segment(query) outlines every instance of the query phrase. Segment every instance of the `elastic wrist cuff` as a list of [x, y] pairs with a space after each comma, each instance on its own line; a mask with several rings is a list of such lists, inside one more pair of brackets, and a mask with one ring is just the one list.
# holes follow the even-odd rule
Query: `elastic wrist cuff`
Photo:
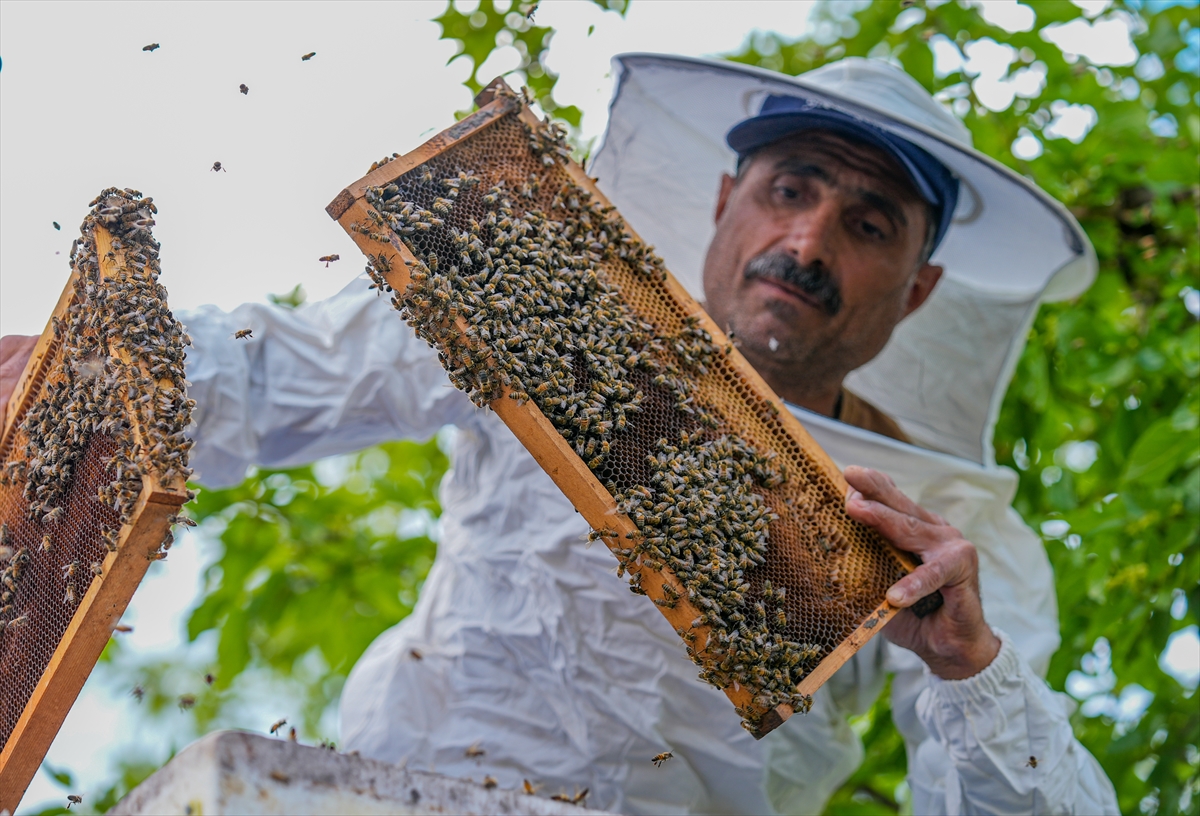
[[1002, 690], [1019, 672], [1020, 658], [1009, 637], [1000, 630], [993, 627], [992, 631], [1001, 642], [1000, 650], [990, 664], [977, 674], [971, 677], [959, 680], [945, 680], [929, 672], [929, 688], [942, 700], [952, 703], [966, 703], [985, 697], [994, 697], [1000, 695]]

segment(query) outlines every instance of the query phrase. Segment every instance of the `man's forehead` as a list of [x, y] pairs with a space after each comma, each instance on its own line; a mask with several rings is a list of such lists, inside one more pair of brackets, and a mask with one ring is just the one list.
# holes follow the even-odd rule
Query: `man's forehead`
[[769, 171], [789, 171], [808, 165], [825, 171], [831, 180], [849, 174], [854, 175], [854, 187], [868, 186], [891, 193], [902, 199], [920, 202], [921, 198], [907, 174], [895, 159], [876, 146], [826, 130], [808, 130], [789, 136], [763, 148], [753, 157], [754, 163]]

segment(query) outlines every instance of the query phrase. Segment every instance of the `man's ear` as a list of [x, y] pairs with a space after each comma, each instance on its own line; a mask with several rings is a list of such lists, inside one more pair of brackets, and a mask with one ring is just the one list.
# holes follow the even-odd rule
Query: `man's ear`
[[714, 217], [714, 222], [719, 221], [724, 211], [730, 196], [736, 184], [737, 179], [727, 173], [723, 173], [721, 177], [720, 186]]
[[942, 267], [926, 263], [917, 272], [910, 288], [904, 314], [906, 317], [920, 307], [927, 299], [944, 273]]

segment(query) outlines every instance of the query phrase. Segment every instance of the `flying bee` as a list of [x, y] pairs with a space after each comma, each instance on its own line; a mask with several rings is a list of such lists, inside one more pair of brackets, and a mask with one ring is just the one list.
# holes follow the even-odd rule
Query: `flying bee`
[[220, 161], [215, 161], [211, 169], [214, 172], [227, 172]]
[[289, 740], [293, 742], [297, 742], [297, 730], [292, 726], [289, 730], [289, 734], [288, 736]]
[[161, 47], [159, 43], [152, 43], [147, 45], [142, 48], [143, 52], [152, 52], [156, 50]]
[[304, 61], [308, 61], [312, 59], [316, 54], [316, 52], [310, 52], [302, 55], [301, 60]]
[[331, 254], [329, 255], [321, 256], [318, 260], [325, 263], [326, 268], [328, 268], [330, 263], [337, 261], [341, 258], [338, 254]]
[[269, 733], [273, 735], [277, 733], [283, 726], [287, 724], [286, 718], [277, 720], [270, 728]]
[[61, 230], [61, 227], [58, 222], [54, 221], [52, 223], [55, 230]]
[[252, 329], [248, 328], [246, 329], [238, 330], [232, 335], [237, 339], [243, 339], [252, 338]]
[[498, 787], [498, 780], [494, 777], [489, 775], [484, 777], [483, 784], [484, 789], [492, 789]]
[[68, 803], [66, 807], [69, 810], [73, 804], [79, 804], [83, 801], [83, 796], [74, 794], [67, 795]]
[[534, 795], [544, 786], [539, 784], [535, 786], [527, 779], [523, 779], [523, 789], [526, 794], [530, 795]]
[[464, 755], [467, 758], [478, 758], [483, 756], [486, 754], [486, 750], [481, 747], [480, 742], [474, 743], [465, 750]]
[[197, 522], [193, 519], [187, 516], [180, 514], [169, 517], [168, 521], [172, 524], [181, 524], [188, 527], [193, 527], [197, 526]]
[[660, 767], [665, 762], [673, 758], [673, 753], [669, 751], [665, 751], [653, 757], [651, 761], [656, 767]]
[[178, 705], [181, 711], [187, 710], [193, 708], [196, 703], [196, 696], [189, 694], [184, 694], [179, 696], [178, 701]]
[[240, 91], [243, 95], [248, 95], [249, 89], [246, 84], [243, 83], [238, 86]]
[[207, 686], [212, 686], [217, 678], [211, 673], [206, 673], [204, 676], [204, 680]]
[[128, 625], [123, 624], [119, 624], [113, 627], [113, 631], [119, 633], [128, 633], [133, 631], [133, 627]]
[[1024, 766], [1036, 769], [1038, 766], [1038, 760], [1036, 757], [1031, 755], [1028, 761]]
[[414, 659], [419, 661], [423, 659], [423, 653], [419, 649], [413, 648], [409, 650], [410, 656]]

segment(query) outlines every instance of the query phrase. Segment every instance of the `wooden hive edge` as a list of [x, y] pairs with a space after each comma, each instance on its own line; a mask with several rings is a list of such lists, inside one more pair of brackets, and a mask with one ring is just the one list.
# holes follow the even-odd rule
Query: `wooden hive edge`
[[[363, 200], [368, 187], [385, 185], [491, 125], [513, 110], [511, 98], [496, 91], [509, 88], [502, 78], [495, 79], [476, 97], [482, 108], [414, 150], [374, 170], [339, 193], [327, 209], [367, 257], [385, 255], [390, 271], [384, 274], [394, 291], [404, 292], [409, 282], [409, 268], [418, 263], [395, 234], [385, 243], [373, 241], [356, 227], [371, 225], [371, 207]], [[616, 528], [620, 536], [637, 529], [632, 520], [617, 511], [606, 490], [532, 401], [519, 404], [504, 395], [489, 405], [522, 442], [555, 483], [573, 503], [593, 529]], [[849, 489], [842, 472], [733, 344], [700, 305], [669, 272], [665, 284], [671, 296], [711, 334], [715, 345], [728, 347], [727, 361], [759, 397], [772, 405], [786, 433], [793, 437], [842, 497]], [[892, 619], [894, 608], [885, 600], [807, 674], [796, 692], [811, 695]], [[643, 570], [643, 586], [652, 601], [662, 597], [664, 582], [677, 589], [683, 585], [668, 571]], [[779, 726], [795, 712], [785, 703], [765, 712], [753, 736], [758, 740]], [[574, 160], [561, 165], [576, 184], [589, 191], [603, 206], [614, 206]], [[683, 598], [675, 605], [684, 615], [654, 604], [675, 628], [687, 630], [699, 611]], [[912, 558], [881, 537], [885, 549], [907, 572], [915, 568]], [[737, 708], [751, 703], [753, 695], [745, 688], [726, 688], [725, 692]], [[527, 106], [521, 106], [517, 116], [531, 129], [544, 125]], [[696, 628], [696, 650], [701, 651], [707, 638], [708, 627]], [[611, 550], [621, 546], [620, 541], [604, 539]], [[575, 501], [580, 495], [588, 497], [583, 507]], [[624, 229], [640, 240], [627, 221]]]

